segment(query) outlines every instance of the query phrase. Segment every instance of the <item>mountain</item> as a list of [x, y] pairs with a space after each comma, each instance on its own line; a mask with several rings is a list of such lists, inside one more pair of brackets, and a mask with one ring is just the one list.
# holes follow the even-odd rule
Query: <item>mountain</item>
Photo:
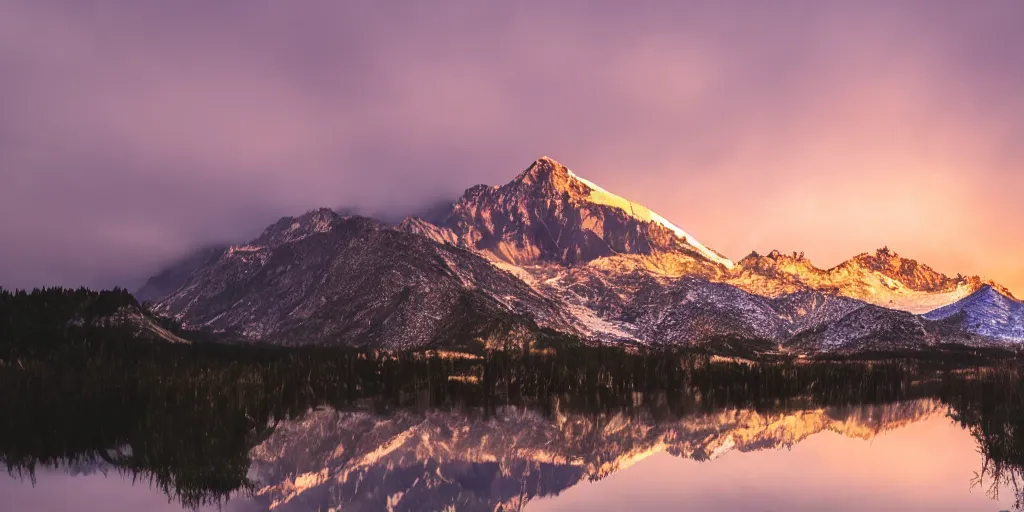
[[[921, 314], [963, 298], [987, 285], [1000, 286], [975, 276], [950, 277], [912, 259], [905, 258], [886, 247], [878, 250], [874, 254], [864, 253], [827, 270], [817, 268], [802, 254], [787, 255], [774, 250], [767, 255], [752, 254], [741, 260], [725, 281], [752, 293], [771, 296], [809, 289], [824, 291], [860, 300], [883, 307]], [[1005, 288], [999, 287], [1005, 293], [1010, 294]]]
[[[438, 235], [429, 228], [420, 233], [442, 241], [453, 241], [499, 260], [520, 266], [544, 262], [576, 264], [619, 254], [643, 254], [666, 253], [689, 259], [713, 269], [728, 269], [734, 265], [731, 261], [705, 246], [661, 216], [642, 206], [610, 193], [592, 183], [577, 176], [564, 166], [547, 157], [542, 157], [505, 186], [479, 185], [471, 188], [457, 201], [437, 227], [445, 231]], [[407, 226], [413, 231], [424, 223], [413, 220]]]
[[797, 292], [776, 297], [758, 296], [724, 283], [714, 282], [699, 276], [664, 278], [643, 270], [623, 271], [620, 267], [600, 268], [596, 264], [563, 269], [548, 269], [550, 274], [539, 274], [532, 285], [548, 296], [558, 298], [581, 322], [577, 329], [593, 338], [606, 341], [633, 340], [640, 343], [655, 345], [704, 345], [728, 339], [739, 339], [769, 341], [772, 348], [800, 332], [837, 319], [849, 312], [867, 305], [859, 301], [812, 291]]
[[238, 333], [245, 339], [271, 341], [284, 344], [334, 344], [383, 348], [420, 347], [478, 341], [498, 344], [530, 338], [541, 326], [573, 332], [555, 304], [507, 272], [501, 271], [476, 254], [448, 245], [442, 245], [363, 217], [343, 217], [325, 208], [295, 218], [286, 216], [248, 244], [230, 247], [220, 257], [193, 272], [179, 289], [156, 302], [154, 310], [180, 319], [185, 326]]
[[949, 342], [985, 346], [989, 330], [966, 330], [954, 323], [915, 316], [966, 297], [987, 285], [980, 277], [946, 277], [928, 266], [884, 248], [823, 270], [800, 254], [753, 253], [735, 264], [652, 210], [613, 194], [549, 158], [542, 156], [504, 186], [475, 185], [453, 203], [432, 208], [427, 218], [409, 217], [394, 227], [360, 216], [344, 216], [327, 208], [281, 219], [250, 243], [202, 252], [152, 278], [141, 293], [155, 296], [154, 310], [180, 319], [187, 326], [234, 333], [245, 339], [291, 344], [312, 343], [385, 348], [465, 346], [471, 339], [489, 346], [536, 341], [552, 330], [591, 342], [642, 345], [701, 345], [722, 352], [746, 354], [782, 350], [819, 351], [925, 348]]
[[962, 330], [957, 322], [945, 320], [932, 320], [903, 311], [884, 308], [872, 305], [865, 305], [846, 314], [837, 319], [799, 333], [786, 343], [791, 351], [839, 353], [880, 352], [897, 352], [931, 350], [938, 350], [953, 346], [979, 348], [1001, 347], [997, 341]]
[[935, 320], [953, 319], [960, 321], [967, 331], [984, 336], [1016, 343], [1024, 343], [1024, 302], [1018, 301], [993, 287], [986, 285], [973, 294], [955, 303], [937, 309], [924, 315], [927, 318]]
[[702, 277], [659, 278], [643, 271], [627, 273], [595, 270], [594, 264], [564, 270], [555, 270], [534, 280], [532, 285], [547, 296], [558, 298], [578, 321], [575, 327], [589, 338], [606, 342], [655, 345], [698, 346], [723, 354], [751, 357], [760, 353], [778, 351], [851, 353], [870, 350], [883, 351], [923, 350], [949, 344], [977, 347], [993, 346], [992, 341], [961, 331], [954, 322], [930, 320], [907, 312], [885, 308], [839, 295], [808, 289], [772, 297], [756, 295], [725, 283], [710, 281]]

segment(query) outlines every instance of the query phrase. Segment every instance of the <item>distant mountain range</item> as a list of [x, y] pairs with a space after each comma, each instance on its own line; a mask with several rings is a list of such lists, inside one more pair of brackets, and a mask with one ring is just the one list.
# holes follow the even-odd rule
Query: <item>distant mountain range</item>
[[978, 277], [947, 276], [885, 248], [857, 256], [831, 269], [818, 269], [801, 254], [753, 253], [738, 262], [730, 261], [657, 213], [607, 191], [544, 156], [503, 186], [476, 185], [444, 210], [433, 209], [428, 218], [409, 217], [396, 226], [323, 208], [280, 220], [244, 245], [204, 249], [154, 276], [137, 294], [158, 312], [178, 318], [188, 327], [235, 333], [242, 338], [286, 344], [333, 344], [379, 348], [440, 348], [535, 343], [554, 332], [590, 343], [646, 345], [697, 345], [715, 349], [738, 344], [755, 351], [839, 352], [924, 348], [943, 345], [1002, 346], [1024, 343], [1024, 308], [1005, 287]]

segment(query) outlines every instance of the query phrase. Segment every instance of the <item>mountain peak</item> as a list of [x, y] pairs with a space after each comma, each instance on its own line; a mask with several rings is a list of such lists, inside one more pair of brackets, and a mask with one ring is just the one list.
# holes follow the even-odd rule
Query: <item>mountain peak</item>
[[869, 256], [876, 261], [884, 262], [899, 263], [905, 261], [915, 261], [913, 260], [908, 260], [895, 251], [891, 249], [887, 245], [875, 250], [874, 254]]
[[514, 264], [526, 264], [542, 261], [574, 264], [617, 254], [650, 254], [654, 252], [685, 253], [716, 266], [732, 268], [734, 264], [723, 256], [704, 246], [690, 235], [650, 209], [616, 195], [581, 177], [550, 157], [541, 156], [509, 183], [497, 187], [479, 186], [470, 189], [452, 206], [449, 214], [437, 226], [450, 230], [459, 243]]
[[536, 159], [534, 163], [535, 165], [540, 164], [565, 167], [559, 163], [552, 158], [548, 156], [544, 155]]
[[765, 262], [770, 261], [776, 264], [795, 263], [802, 263], [811, 264], [803, 252], [782, 253], [782, 251], [775, 249], [764, 255], [754, 251], [739, 261], [739, 264], [748, 267], [759, 266], [763, 266]]
[[[884, 246], [872, 252], [866, 252], [859, 254], [851, 259], [850, 262], [854, 262], [871, 267], [886, 266], [892, 263], [904, 261], [904, 258], [887, 246]], [[905, 260], [909, 262], [914, 260]]]
[[580, 189], [580, 187], [571, 187], [574, 183], [572, 174], [567, 167], [546, 156], [542, 156], [536, 160], [525, 170], [516, 177], [513, 183], [531, 186], [534, 185], [550, 185], [550, 188], [556, 191], [566, 191], [572, 188]]
[[261, 245], [279, 245], [315, 234], [330, 231], [345, 217], [330, 208], [323, 207], [307, 211], [307, 212], [297, 217], [283, 217], [274, 224], [268, 227], [252, 244]]
[[994, 283], [984, 283], [973, 295], [980, 297], [984, 297], [997, 300], [1006, 300], [1018, 302], [1017, 299], [1004, 288], [997, 287]]
[[776, 249], [770, 252], [767, 257], [774, 260], [782, 260], [803, 261], [807, 260], [805, 253], [795, 251], [790, 254], [786, 254]]

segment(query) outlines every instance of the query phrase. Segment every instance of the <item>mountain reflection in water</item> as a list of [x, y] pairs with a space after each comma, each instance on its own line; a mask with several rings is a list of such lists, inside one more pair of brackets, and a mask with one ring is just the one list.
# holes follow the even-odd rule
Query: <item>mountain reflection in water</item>
[[519, 408], [502, 408], [489, 418], [449, 412], [402, 412], [386, 417], [328, 409], [314, 411], [301, 420], [280, 425], [274, 435], [252, 451], [254, 479], [266, 485], [255, 494], [260, 503], [274, 510], [295, 511], [334, 507], [346, 510], [381, 510], [389, 507], [406, 510], [519, 510], [534, 498], [556, 495], [581, 482], [601, 480], [655, 454], [664, 453], [699, 461], [715, 459], [731, 451], [744, 452], [789, 447], [818, 432], [829, 431], [867, 440], [882, 432], [943, 413], [945, 409], [938, 401], [920, 400], [905, 403], [834, 408], [765, 414], [750, 410], [728, 410], [665, 421], [655, 420], [650, 413], [594, 415], [556, 411], [552, 417]]
[[[0, 499], [25, 498], [35, 477], [43, 488], [56, 470], [147, 483], [184, 508], [222, 506], [227, 510], [495, 510], [599, 508], [601, 497], [633, 473], [661, 466], [664, 474], [633, 490], [653, 500], [678, 486], [681, 490], [722, 464], [733, 470], [700, 489], [722, 492], [719, 503], [692, 501], [693, 509], [721, 508], [741, 495], [751, 503], [783, 503], [749, 476], [774, 465], [805, 483], [811, 496], [816, 484], [850, 470], [878, 465], [879, 475], [891, 475], [886, 486], [868, 490], [869, 479], [851, 479], [848, 491], [863, 495], [897, 491], [909, 497], [927, 491], [950, 510], [1020, 508], [1022, 495], [1017, 481], [1024, 465], [1024, 374], [1015, 367], [939, 370], [908, 362], [752, 365], [638, 357], [621, 361], [540, 357], [469, 360], [288, 354], [226, 361], [219, 356], [169, 360], [161, 355], [121, 361], [102, 356], [72, 365], [60, 360], [0, 369], [0, 459], [20, 485], [0, 485]], [[866, 451], [863, 441], [910, 435], [907, 425], [927, 426], [896, 446], [918, 446], [894, 459], [873, 451], [873, 459], [845, 465], [839, 458]], [[791, 464], [803, 443], [813, 447], [818, 439], [863, 443], [807, 464]], [[956, 477], [935, 475], [930, 461], [955, 453], [971, 455], [956, 465]], [[919, 507], [895, 496], [879, 496], [873, 507], [899, 503], [902, 510]], [[895, 479], [882, 465], [905, 467], [907, 475]], [[684, 495], [678, 495], [661, 508], [686, 506]], [[825, 502], [780, 508], [837, 508]], [[756, 454], [774, 454], [757, 463]]]

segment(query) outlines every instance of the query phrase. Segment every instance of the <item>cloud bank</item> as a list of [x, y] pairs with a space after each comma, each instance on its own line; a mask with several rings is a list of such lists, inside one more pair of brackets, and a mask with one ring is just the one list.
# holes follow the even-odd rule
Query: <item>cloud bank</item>
[[198, 245], [248, 239], [277, 218], [323, 205], [399, 215], [417, 211], [477, 183], [504, 183], [539, 155], [550, 155], [604, 187], [652, 208], [733, 259], [754, 250], [801, 250], [823, 267], [885, 244], [948, 273], [980, 273], [1024, 292], [1024, 170], [1024, 58], [1024, 5], [1019, 2], [678, 2], [521, 2], [487, 5], [478, 2], [410, 3], [277, 2], [47, 3], [15, 0], [0, 8], [0, 287], [131, 285]]

